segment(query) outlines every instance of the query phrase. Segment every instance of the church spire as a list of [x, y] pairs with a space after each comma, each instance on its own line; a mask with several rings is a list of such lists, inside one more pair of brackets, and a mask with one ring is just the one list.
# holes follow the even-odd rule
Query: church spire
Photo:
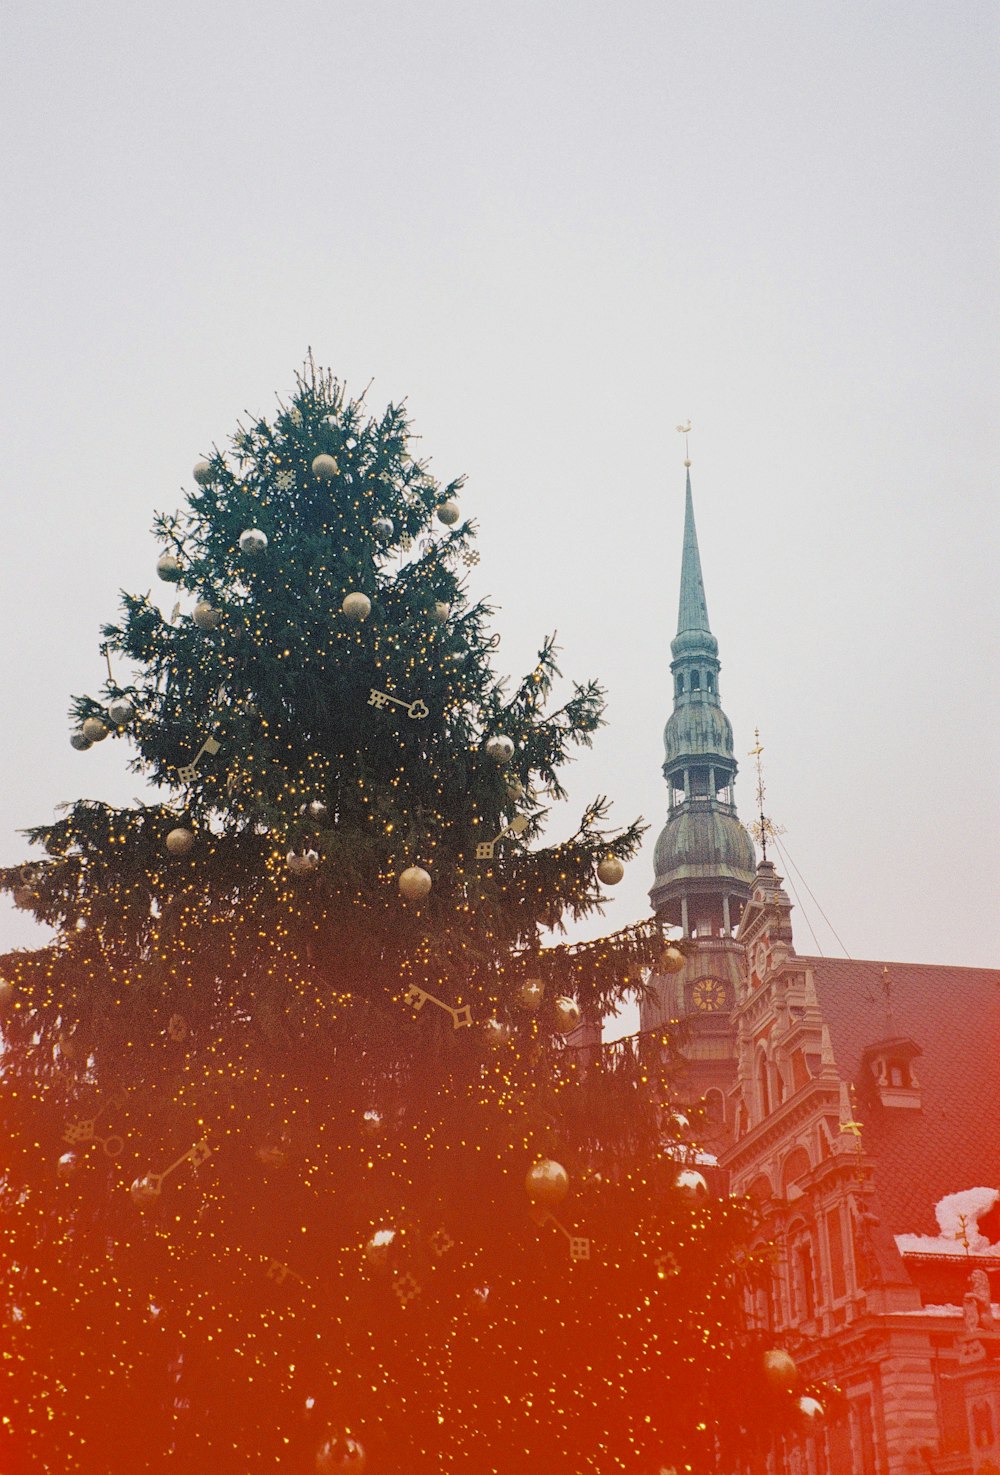
[[686, 478], [685, 513], [678, 621], [677, 633], [710, 631], [694, 514], [689, 461]]

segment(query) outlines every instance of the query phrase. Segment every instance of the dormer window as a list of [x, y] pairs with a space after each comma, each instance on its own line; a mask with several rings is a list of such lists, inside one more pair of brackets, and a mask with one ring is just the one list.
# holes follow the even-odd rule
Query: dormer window
[[862, 1054], [862, 1071], [868, 1074], [867, 1089], [874, 1088], [882, 1105], [888, 1108], [902, 1108], [919, 1109], [921, 1105], [920, 1084], [914, 1068], [914, 1059], [922, 1053], [920, 1047], [910, 1038], [893, 1038], [870, 1045]]

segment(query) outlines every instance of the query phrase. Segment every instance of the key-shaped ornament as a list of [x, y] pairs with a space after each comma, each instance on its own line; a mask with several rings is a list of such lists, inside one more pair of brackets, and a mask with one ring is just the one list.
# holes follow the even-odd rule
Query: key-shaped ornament
[[191, 762], [177, 769], [177, 776], [184, 783], [192, 782], [196, 774], [199, 762], [204, 754], [214, 755], [219, 752], [221, 744], [211, 733], [204, 741]]
[[166, 1178], [189, 1160], [195, 1169], [202, 1165], [212, 1153], [206, 1141], [202, 1140], [196, 1143], [160, 1173], [146, 1174], [134, 1180], [130, 1188], [130, 1193], [135, 1203], [143, 1208], [161, 1195], [163, 1184]]
[[580, 1260], [589, 1260], [591, 1256], [591, 1242], [589, 1238], [575, 1235], [562, 1224], [550, 1210], [541, 1205], [534, 1205], [529, 1210], [530, 1215], [539, 1226], [551, 1222], [568, 1241], [571, 1259], [575, 1261]]
[[521, 835], [527, 830], [530, 822], [527, 816], [517, 814], [493, 839], [477, 844], [475, 854], [476, 860], [487, 860], [493, 858], [496, 844], [508, 834]]
[[292, 1278], [304, 1286], [305, 1280], [287, 1265], [272, 1258], [269, 1262], [265, 1277], [279, 1285], [283, 1284], [287, 1278]]
[[424, 720], [429, 714], [429, 707], [419, 698], [411, 702], [407, 702], [381, 690], [371, 688], [368, 703], [380, 710], [384, 709], [391, 704], [404, 709], [413, 720]]
[[404, 997], [406, 1002], [412, 1005], [417, 1013], [427, 1001], [431, 1002], [452, 1016], [454, 1028], [468, 1027], [472, 1025], [471, 1006], [462, 1006], [457, 1008], [446, 1003], [415, 984], [410, 984]]
[[68, 1124], [63, 1134], [63, 1141], [72, 1146], [93, 1141], [99, 1142], [108, 1157], [117, 1157], [123, 1150], [123, 1138], [116, 1133], [101, 1137], [96, 1130], [96, 1124], [105, 1111], [113, 1107], [118, 1108], [124, 1104], [124, 1093], [116, 1093], [100, 1106], [91, 1118], [78, 1120]]

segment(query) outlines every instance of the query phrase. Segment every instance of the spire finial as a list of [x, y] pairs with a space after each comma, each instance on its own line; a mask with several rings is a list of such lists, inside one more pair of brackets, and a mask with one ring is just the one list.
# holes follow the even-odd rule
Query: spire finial
[[750, 828], [751, 833], [761, 848], [763, 862], [767, 862], [766, 842], [768, 837], [776, 838], [779, 834], [784, 833], [784, 827], [776, 826], [764, 812], [765, 790], [761, 758], [764, 748], [760, 741], [759, 728], [755, 728], [755, 748], [747, 755], [755, 758], [756, 778], [756, 793], [758, 817]]
[[676, 427], [678, 433], [684, 435], [684, 449], [685, 453], [684, 466], [689, 469], [691, 465], [691, 461], [689, 455], [689, 446], [688, 437], [692, 428], [691, 420], [689, 418], [685, 423]]

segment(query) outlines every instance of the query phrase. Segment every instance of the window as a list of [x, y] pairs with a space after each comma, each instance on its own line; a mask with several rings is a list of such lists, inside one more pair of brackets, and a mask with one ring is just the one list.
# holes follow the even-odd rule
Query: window
[[795, 1310], [798, 1321], [809, 1320], [815, 1318], [816, 1310], [812, 1246], [809, 1238], [803, 1238], [796, 1243], [793, 1250], [793, 1279]]
[[714, 674], [709, 672], [706, 677], [707, 690], [711, 693], [715, 691]]
[[831, 1272], [831, 1286], [833, 1297], [837, 1300], [847, 1294], [847, 1270], [846, 1259], [847, 1249], [845, 1245], [841, 1215], [841, 1208], [837, 1206], [829, 1211], [827, 1218], [827, 1231]]
[[760, 1112], [762, 1117], [767, 1116], [770, 1111], [770, 1101], [767, 1059], [762, 1049], [758, 1058], [758, 1099]]
[[684, 677], [683, 673], [677, 673], [675, 680], [675, 694], [681, 694], [684, 690]]
[[700, 673], [696, 670], [691, 672], [691, 682], [690, 680], [691, 690], [700, 690]]

